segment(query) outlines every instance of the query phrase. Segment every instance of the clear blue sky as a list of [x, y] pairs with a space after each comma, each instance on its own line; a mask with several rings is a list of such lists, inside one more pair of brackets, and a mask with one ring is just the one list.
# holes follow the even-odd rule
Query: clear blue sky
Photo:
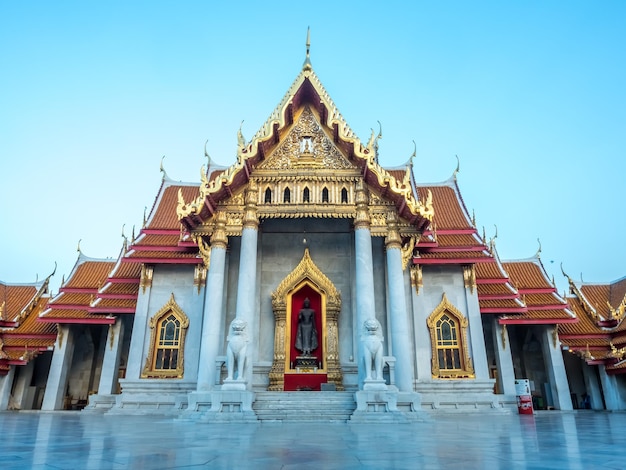
[[307, 25], [311, 27], [313, 67], [352, 129], [365, 141], [378, 120], [383, 124], [380, 162], [388, 167], [405, 163], [417, 142], [416, 179], [424, 183], [447, 180], [461, 158], [459, 182], [465, 202], [491, 237], [498, 226], [497, 248], [503, 260], [531, 257], [542, 240], [542, 259], [563, 291], [560, 262], [575, 280], [606, 282], [626, 276], [626, 219], [622, 196], [626, 187], [626, 1], [427, 2], [117, 2], [4, 2], [0, 2], [0, 161], [2, 183], [0, 249], [0, 280], [27, 283], [50, 273], [58, 261], [54, 290], [75, 263], [77, 240], [88, 257], [117, 257], [121, 246], [121, 228], [140, 227], [145, 206], [151, 207], [160, 183], [159, 165], [162, 155], [170, 178], [198, 182], [205, 139], [214, 161], [231, 165], [236, 152], [236, 133], [242, 119], [244, 135], [249, 139], [269, 116], [301, 69]]

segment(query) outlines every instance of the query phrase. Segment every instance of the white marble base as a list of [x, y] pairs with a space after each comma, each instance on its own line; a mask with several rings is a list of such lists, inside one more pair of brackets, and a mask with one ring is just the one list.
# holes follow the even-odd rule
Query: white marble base
[[245, 391], [247, 383], [245, 380], [231, 379], [225, 379], [223, 384], [221, 390], [228, 391]]
[[493, 394], [494, 379], [483, 380], [475, 379], [465, 379], [453, 381], [416, 382], [415, 387], [421, 396], [422, 408], [426, 410], [431, 410], [437, 412], [483, 412], [487, 411], [508, 412], [516, 408], [516, 401], [512, 401], [513, 396]]
[[83, 412], [105, 412], [109, 410], [115, 406], [116, 402], [116, 395], [112, 394], [93, 394], [88, 396], [88, 403]]
[[389, 389], [384, 379], [364, 379], [363, 391], [385, 391]]
[[210, 391], [211, 408], [202, 417], [199, 421], [210, 422], [257, 422], [257, 417], [252, 409], [252, 405], [255, 396], [254, 392], [237, 390], [222, 390]]

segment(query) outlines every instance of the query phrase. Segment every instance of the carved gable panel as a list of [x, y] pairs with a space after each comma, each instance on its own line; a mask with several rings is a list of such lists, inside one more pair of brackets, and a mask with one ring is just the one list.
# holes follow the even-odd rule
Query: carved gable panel
[[306, 168], [344, 169], [351, 169], [355, 168], [336, 147], [331, 140], [323, 131], [319, 123], [310, 108], [306, 106], [295, 124], [275, 151], [263, 162], [257, 168], [261, 169], [280, 170]]

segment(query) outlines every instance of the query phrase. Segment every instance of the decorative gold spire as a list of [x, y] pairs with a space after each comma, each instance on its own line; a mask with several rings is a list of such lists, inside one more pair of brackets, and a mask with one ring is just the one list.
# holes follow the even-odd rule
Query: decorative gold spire
[[306, 51], [306, 56], [305, 60], [303, 64], [303, 71], [311, 71], [312, 69], [312, 65], [310, 59], [310, 27], [307, 27]]

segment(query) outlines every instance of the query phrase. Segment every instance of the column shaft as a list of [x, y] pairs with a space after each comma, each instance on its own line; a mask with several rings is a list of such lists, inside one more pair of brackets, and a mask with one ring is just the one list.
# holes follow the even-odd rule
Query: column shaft
[[73, 356], [74, 348], [74, 333], [71, 325], [59, 325], [57, 339], [51, 363], [41, 410], [48, 411], [63, 409], [63, 402], [67, 385], [67, 379]]
[[499, 324], [497, 318], [493, 318], [492, 338], [495, 350], [496, 365], [498, 373], [498, 378], [500, 385], [501, 393], [505, 395], [515, 395], [515, 376], [508, 332], [504, 325]]
[[388, 247], [386, 256], [387, 266], [387, 275], [391, 329], [393, 353], [396, 358], [395, 372], [396, 384], [400, 391], [413, 391], [414, 370], [412, 357], [411, 338], [411, 330], [407, 311], [401, 251], [399, 247]]
[[197, 391], [206, 391], [214, 388], [216, 371], [215, 362], [219, 353], [221, 342], [221, 331], [220, 331], [224, 293], [226, 247], [216, 245], [211, 248], [211, 258], [205, 293], [205, 297], [200, 356], [200, 364], [198, 374]]
[[559, 341], [554, 339], [554, 326], [542, 328], [541, 340], [546, 370], [550, 385], [555, 408], [564, 411], [573, 409], [570, 393], [570, 391]]
[[10, 366], [9, 371], [6, 375], [0, 377], [0, 412], [8, 409], [15, 372], [15, 366]]
[[98, 394], [103, 395], [113, 394], [117, 392], [117, 386], [119, 366], [121, 357], [121, 350], [123, 342], [124, 327], [122, 318], [118, 317], [114, 324], [109, 325], [103, 360], [101, 373], [98, 390]]

